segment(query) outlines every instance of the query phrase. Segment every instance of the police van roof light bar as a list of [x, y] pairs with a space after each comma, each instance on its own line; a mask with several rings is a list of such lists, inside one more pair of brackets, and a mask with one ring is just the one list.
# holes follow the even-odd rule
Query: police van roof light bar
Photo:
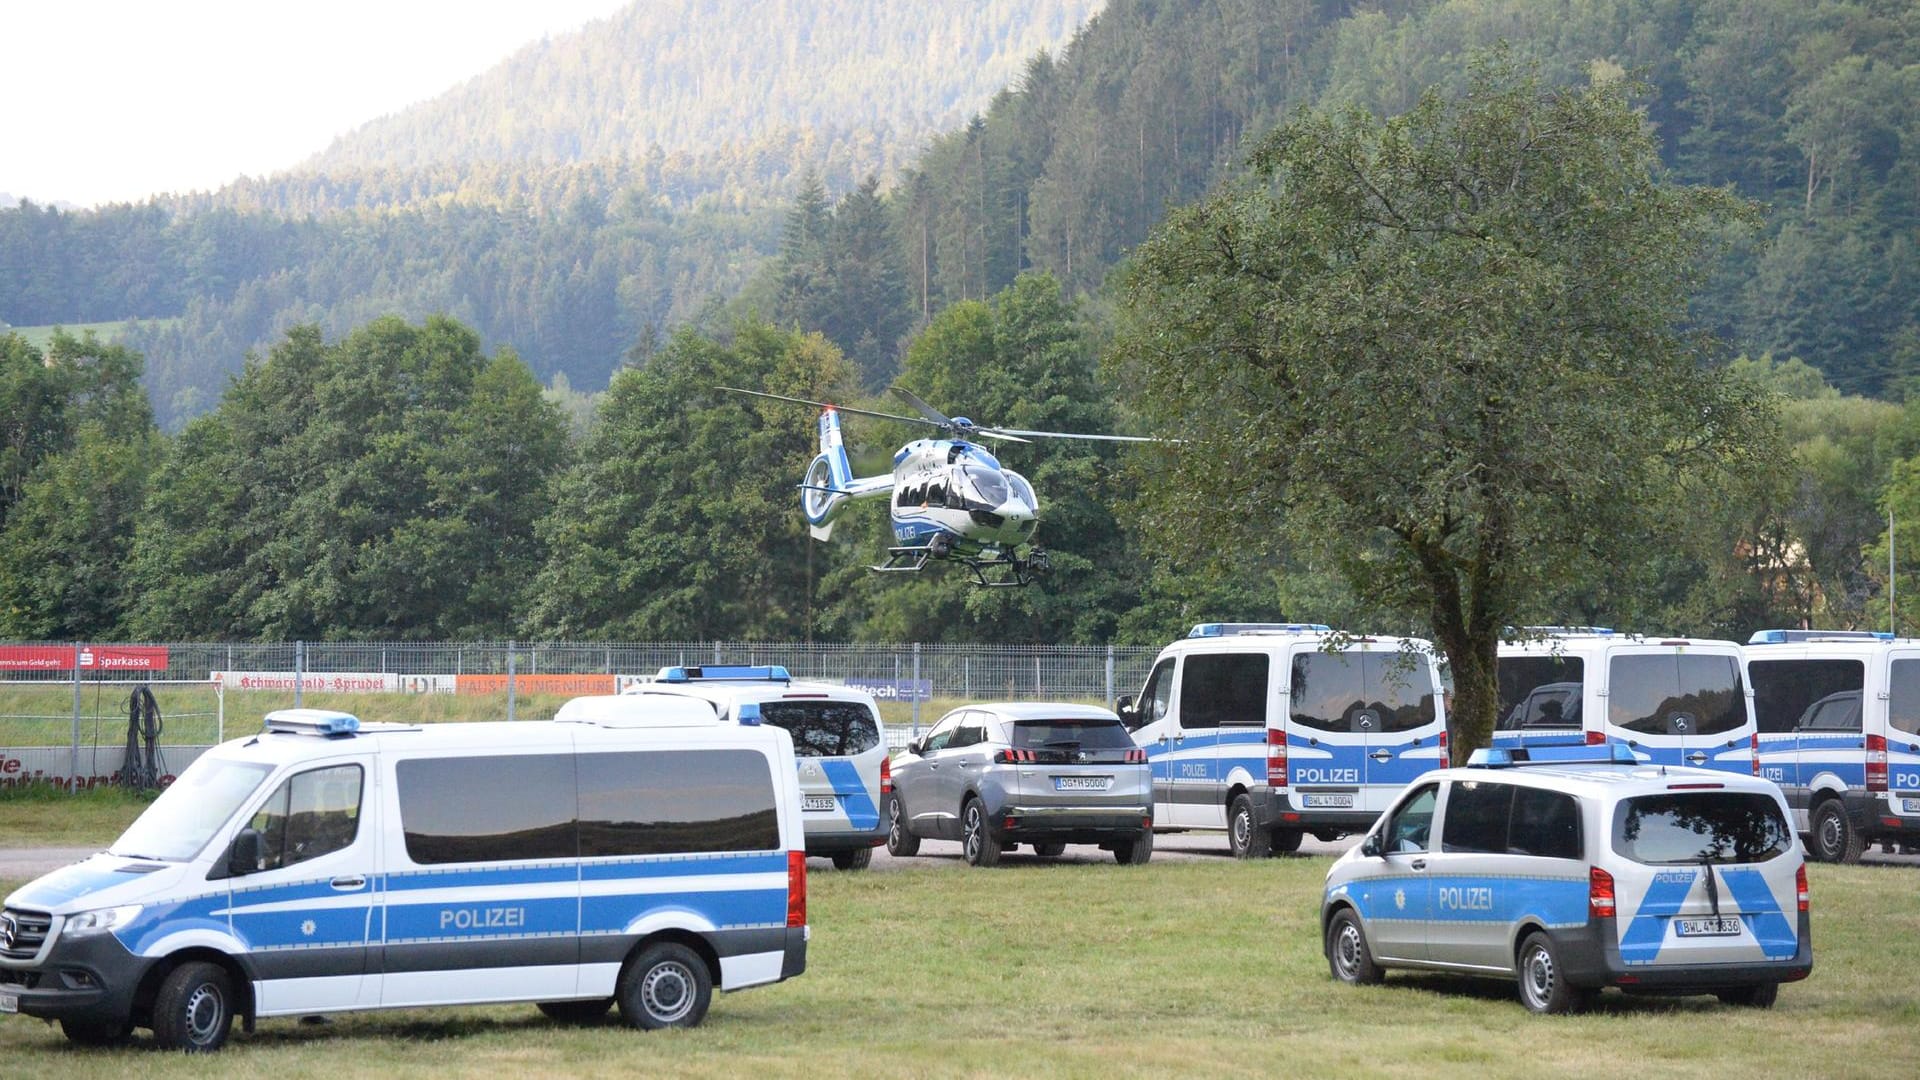
[[1814, 641], [1891, 641], [1896, 639], [1892, 632], [1789, 629], [1768, 629], [1754, 632], [1746, 643], [1750, 645], [1791, 643]]
[[1467, 763], [1469, 767], [1504, 768], [1532, 765], [1605, 764], [1640, 764], [1631, 748], [1619, 743], [1610, 743], [1604, 749], [1582, 745], [1485, 748], [1474, 751]]
[[675, 666], [661, 668], [655, 678], [655, 682], [676, 683], [723, 680], [734, 681], [764, 681], [788, 683], [792, 680], [787, 668], [777, 665], [755, 666], [733, 665], [708, 665], [689, 667]]
[[1325, 624], [1305, 623], [1203, 623], [1194, 625], [1187, 636], [1191, 638], [1218, 637], [1254, 633], [1331, 633], [1331, 627]]
[[1536, 636], [1567, 636], [1584, 635], [1609, 636], [1617, 633], [1613, 628], [1596, 626], [1550, 625], [1536, 625], [1517, 628], [1520, 633]]
[[299, 708], [278, 710], [265, 714], [263, 731], [293, 734], [306, 734], [334, 738], [352, 736], [360, 730], [360, 721], [351, 714], [328, 710]]

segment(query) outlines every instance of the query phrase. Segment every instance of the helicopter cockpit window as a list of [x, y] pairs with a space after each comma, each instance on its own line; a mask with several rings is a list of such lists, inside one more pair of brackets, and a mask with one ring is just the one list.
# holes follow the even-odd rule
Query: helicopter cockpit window
[[1006, 471], [1004, 475], [1014, 497], [1018, 498], [1031, 509], [1038, 510], [1038, 501], [1033, 489], [1027, 480], [1019, 474], [1011, 471]]
[[1002, 473], [996, 470], [976, 467], [964, 469], [976, 508], [992, 510], [997, 509], [1007, 501], [1009, 491], [1008, 484]]
[[947, 493], [948, 489], [947, 480], [942, 476], [931, 481], [927, 488], [926, 503], [929, 507], [943, 508], [948, 505]]

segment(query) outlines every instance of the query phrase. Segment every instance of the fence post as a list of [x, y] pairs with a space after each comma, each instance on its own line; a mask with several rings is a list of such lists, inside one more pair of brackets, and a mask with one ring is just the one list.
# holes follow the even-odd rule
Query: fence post
[[302, 707], [303, 699], [304, 669], [304, 645], [303, 641], [296, 640], [294, 653], [295, 665], [295, 708]]
[[918, 739], [920, 728], [920, 706], [921, 696], [919, 690], [920, 674], [921, 670], [920, 663], [921, 644], [916, 641], [913, 645], [913, 662], [912, 675], [913, 679], [912, 708], [912, 726], [914, 738]]
[[511, 638], [508, 643], [506, 662], [507, 686], [508, 697], [507, 708], [507, 718], [509, 722], [516, 720], [516, 689], [515, 666], [515, 643]]
[[73, 705], [69, 779], [70, 793], [79, 791], [78, 776], [78, 753], [81, 731], [82, 690], [81, 677], [81, 656], [83, 648], [81, 643], [76, 642], [74, 646], [73, 675]]
[[1109, 644], [1106, 648], [1105, 667], [1105, 678], [1106, 702], [1109, 709], [1113, 708], [1116, 700], [1114, 686], [1115, 663], [1113, 646]]

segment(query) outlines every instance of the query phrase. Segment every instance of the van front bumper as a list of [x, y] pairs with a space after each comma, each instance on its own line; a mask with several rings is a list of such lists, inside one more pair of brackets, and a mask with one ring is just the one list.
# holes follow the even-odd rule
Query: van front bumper
[[131, 1017], [134, 994], [151, 961], [133, 955], [110, 932], [74, 939], [63, 936], [57, 939], [43, 960], [31, 967], [8, 964], [0, 967], [0, 994], [17, 995], [19, 1014], [49, 1020], [66, 1020], [101, 1025], [125, 1022]]
[[1571, 985], [1589, 989], [1607, 986], [1678, 993], [1699, 992], [1801, 980], [1809, 976], [1813, 967], [1809, 914], [1798, 912], [1796, 955], [1789, 959], [1713, 964], [1626, 964], [1619, 955], [1616, 918], [1592, 919], [1583, 927], [1552, 931], [1561, 971]]

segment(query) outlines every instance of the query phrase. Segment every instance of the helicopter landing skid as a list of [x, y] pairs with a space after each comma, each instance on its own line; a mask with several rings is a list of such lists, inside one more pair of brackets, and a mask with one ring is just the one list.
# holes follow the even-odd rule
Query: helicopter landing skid
[[[966, 559], [965, 564], [972, 573], [976, 586], [992, 588], [1022, 587], [1033, 583], [1039, 574], [1050, 569], [1050, 562], [1045, 551], [1035, 548], [1025, 559], [1002, 552], [994, 559]], [[1004, 572], [990, 579], [987, 571], [1004, 567]]]
[[884, 564], [869, 566], [870, 570], [877, 572], [909, 573], [921, 571], [935, 554], [927, 545], [888, 548], [888, 559]]

